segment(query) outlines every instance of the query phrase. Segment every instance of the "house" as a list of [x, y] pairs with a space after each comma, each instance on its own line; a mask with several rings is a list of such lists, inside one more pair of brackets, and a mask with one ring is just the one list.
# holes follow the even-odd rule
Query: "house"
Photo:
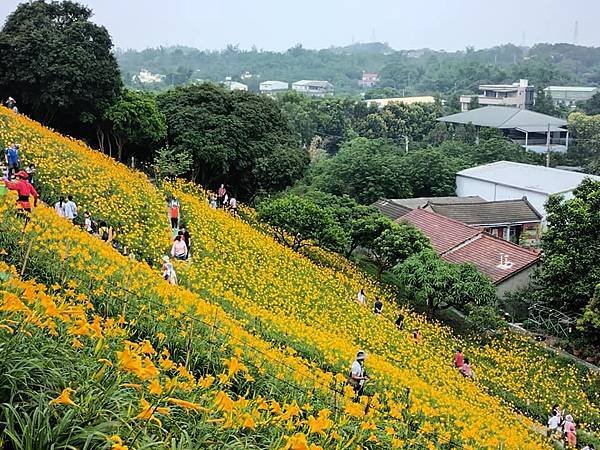
[[361, 80], [358, 81], [359, 86], [366, 88], [370, 88], [375, 86], [378, 82], [379, 81], [379, 77], [378, 73], [374, 73], [363, 71]]
[[239, 82], [233, 81], [229, 79], [222, 82], [221, 83], [231, 91], [239, 90], [242, 91], [246, 91], [248, 90], [248, 86], [244, 84]]
[[333, 94], [334, 86], [330, 82], [321, 80], [300, 80], [292, 84], [292, 90], [293, 90], [302, 94], [315, 97], [324, 97]]
[[550, 96], [556, 105], [563, 105], [572, 107], [576, 105], [577, 102], [583, 102], [588, 100], [598, 91], [598, 87], [585, 87], [563, 86], [549, 86], [544, 89], [545, 94]]
[[505, 161], [496, 162], [463, 170], [457, 173], [456, 180], [456, 192], [458, 196], [464, 196], [477, 195], [489, 201], [520, 199], [526, 196], [528, 201], [541, 215], [544, 220], [546, 215], [545, 204], [551, 194], [563, 194], [567, 199], [573, 197], [573, 190], [587, 177], [600, 181], [600, 176], [594, 176], [581, 173], [534, 165]]
[[410, 223], [421, 230], [430, 240], [435, 250], [439, 256], [448, 262], [456, 264], [468, 263], [472, 264], [483, 274], [489, 278], [496, 288], [497, 295], [502, 298], [509, 292], [527, 285], [535, 267], [539, 262], [541, 256], [538, 252], [520, 247], [505, 240], [493, 236], [479, 229], [470, 226], [461, 222], [424, 209], [414, 209], [396, 221]]
[[567, 122], [566, 120], [527, 110], [512, 107], [488, 106], [439, 118], [438, 121], [456, 124], [473, 124], [478, 131], [480, 127], [487, 127], [499, 129], [505, 136], [528, 150], [540, 153], [547, 152], [547, 141], [549, 136], [550, 151], [567, 152], [569, 142], [569, 133], [566, 128]]
[[480, 106], [492, 105], [495, 106], [509, 106], [521, 109], [530, 109], [534, 103], [534, 87], [529, 85], [527, 79], [522, 79], [518, 82], [510, 84], [493, 84], [479, 85], [479, 95], [464, 95], [460, 96], [461, 111], [468, 111], [471, 102], [474, 97], [477, 98]]
[[268, 81], [264, 81], [259, 84], [259, 89], [260, 93], [273, 96], [278, 93], [285, 92], [289, 90], [289, 83], [281, 81], [270, 80]]
[[437, 204], [450, 204], [456, 202], [460, 203], [477, 202], [485, 202], [483, 198], [477, 196], [467, 197], [460, 197], [451, 196], [447, 197], [423, 197], [415, 198], [393, 199], [381, 199], [375, 202], [371, 205], [380, 211], [384, 215], [393, 220], [395, 220], [413, 210], [414, 209], [423, 208], [430, 202], [434, 202]]
[[165, 76], [160, 74], [154, 74], [149, 71], [145, 69], [141, 69], [138, 75], [133, 75], [132, 80], [133, 82], [137, 82], [141, 83], [146, 84], [158, 83], [164, 80]]
[[493, 201], [467, 202], [439, 203], [434, 198], [422, 208], [461, 222], [473, 227], [479, 228], [496, 237], [527, 247], [534, 247], [538, 245], [541, 231], [542, 216], [528, 201], [526, 196], [521, 199]]
[[382, 108], [390, 104], [395, 103], [409, 105], [415, 104], [416, 103], [431, 104], [435, 103], [436, 99], [432, 96], [417, 96], [413, 97], [401, 97], [393, 98], [371, 99], [364, 100], [369, 107], [374, 105], [380, 108]]

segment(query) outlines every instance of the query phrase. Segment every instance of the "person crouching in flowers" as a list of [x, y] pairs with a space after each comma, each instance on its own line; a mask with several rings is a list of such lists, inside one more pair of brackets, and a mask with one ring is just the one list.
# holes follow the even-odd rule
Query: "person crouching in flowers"
[[465, 378], [474, 379], [474, 374], [472, 369], [470, 365], [470, 362], [468, 358], [464, 358], [464, 362], [462, 366], [459, 370], [460, 372]]
[[163, 279], [167, 281], [171, 284], [176, 285], [177, 283], [177, 276], [173, 265], [170, 261], [169, 257], [165, 255], [162, 259], [163, 263], [162, 264], [162, 269], [161, 267]]

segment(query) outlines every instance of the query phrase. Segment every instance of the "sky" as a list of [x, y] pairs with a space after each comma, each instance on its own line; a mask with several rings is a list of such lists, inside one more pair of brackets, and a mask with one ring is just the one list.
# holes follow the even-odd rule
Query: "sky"
[[[108, 29], [116, 47], [140, 49], [165, 45], [183, 45], [206, 49], [223, 49], [230, 43], [246, 50], [254, 46], [266, 50], [284, 50], [300, 43], [306, 48], [324, 48], [345, 45], [355, 42], [388, 42], [394, 49], [409, 49], [428, 48], [451, 51], [473, 46], [478, 49], [506, 43], [531, 45], [538, 42], [574, 42], [574, 22], [578, 22], [578, 43], [582, 45], [600, 46], [600, 27], [596, 24], [600, 18], [600, 1], [596, 0], [453, 0], [306, 0], [299, 1], [278, 0], [78, 0], [94, 10], [93, 20]], [[0, 19], [3, 23], [7, 16], [23, 0], [0, 0]]]

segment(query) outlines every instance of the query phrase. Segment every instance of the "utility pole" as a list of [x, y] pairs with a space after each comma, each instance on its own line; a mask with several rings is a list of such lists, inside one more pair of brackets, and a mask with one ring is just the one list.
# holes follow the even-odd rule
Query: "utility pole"
[[546, 145], [547, 149], [546, 156], [546, 167], [549, 167], [550, 165], [550, 124], [548, 124], [547, 131], [547, 136]]

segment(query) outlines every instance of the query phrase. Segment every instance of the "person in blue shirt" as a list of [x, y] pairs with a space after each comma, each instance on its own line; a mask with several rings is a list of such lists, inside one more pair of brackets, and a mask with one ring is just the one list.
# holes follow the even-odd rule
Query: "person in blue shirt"
[[19, 171], [19, 145], [15, 143], [10, 147], [7, 148], [5, 154], [5, 158], [8, 169], [8, 178], [10, 179], [13, 174]]

